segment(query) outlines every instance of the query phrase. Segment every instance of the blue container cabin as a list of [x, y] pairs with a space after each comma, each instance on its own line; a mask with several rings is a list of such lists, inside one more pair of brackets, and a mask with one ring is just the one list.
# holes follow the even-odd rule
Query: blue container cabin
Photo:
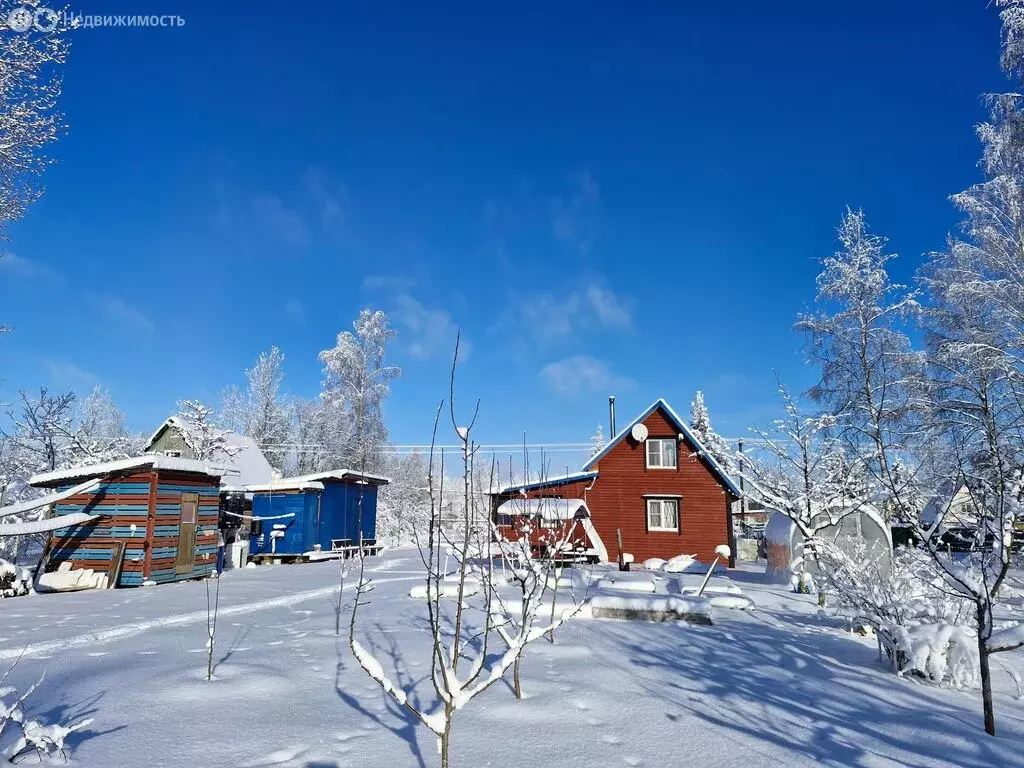
[[388, 478], [345, 470], [339, 470], [278, 480], [266, 485], [251, 485], [246, 489], [252, 493], [252, 520], [249, 543], [249, 555], [256, 560], [277, 559], [291, 560], [304, 557], [315, 551], [330, 552], [336, 542], [347, 540], [352, 545], [376, 541], [377, 494], [379, 486], [389, 483]]

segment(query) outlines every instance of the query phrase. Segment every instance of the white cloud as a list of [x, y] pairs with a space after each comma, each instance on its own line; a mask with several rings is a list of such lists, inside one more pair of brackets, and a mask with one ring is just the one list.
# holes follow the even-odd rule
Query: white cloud
[[284, 312], [300, 322], [305, 321], [305, 309], [302, 303], [297, 298], [290, 298], [284, 303], [283, 308]]
[[62, 389], [70, 389], [80, 392], [91, 390], [99, 383], [99, 378], [94, 374], [67, 360], [44, 359], [43, 364], [53, 383]]
[[606, 362], [597, 359], [589, 355], [577, 355], [555, 362], [549, 363], [541, 369], [540, 376], [550, 387], [560, 394], [568, 396], [631, 387], [634, 383], [631, 379], [614, 375]]
[[272, 232], [287, 244], [297, 247], [303, 247], [308, 245], [310, 241], [310, 233], [301, 214], [287, 206], [280, 198], [271, 196], [263, 196], [253, 199], [251, 205], [253, 214], [258, 224], [264, 227]]
[[535, 343], [544, 345], [572, 339], [586, 330], [629, 327], [632, 321], [628, 300], [595, 283], [580, 291], [574, 291], [561, 295], [545, 292], [515, 296], [505, 311], [501, 325], [520, 329]]
[[591, 285], [586, 292], [588, 302], [602, 324], [608, 327], [628, 327], [631, 323], [631, 314], [624, 301], [610, 290], [601, 287], [597, 285]]
[[329, 232], [336, 231], [344, 225], [346, 220], [346, 213], [344, 203], [344, 186], [321, 168], [310, 167], [304, 177], [305, 185], [318, 211], [323, 229]]
[[554, 237], [575, 247], [584, 254], [590, 251], [598, 238], [600, 227], [600, 187], [587, 170], [570, 176], [574, 188], [569, 195], [552, 198], [551, 203], [552, 229]]
[[[424, 359], [440, 355], [450, 355], [453, 350], [457, 328], [449, 312], [443, 309], [428, 309], [417, 299], [405, 292], [396, 297], [396, 307], [392, 314], [395, 321], [405, 329], [400, 339], [404, 336], [406, 348], [413, 357]], [[459, 361], [464, 362], [471, 352], [471, 344], [464, 337], [460, 340]]]
[[16, 278], [33, 279], [38, 279], [50, 281], [59, 281], [59, 275], [47, 265], [29, 259], [12, 252], [0, 253], [0, 273], [9, 275]]
[[154, 325], [142, 311], [116, 297], [108, 296], [100, 301], [100, 310], [111, 319], [127, 329], [143, 335], [151, 335], [155, 330]]

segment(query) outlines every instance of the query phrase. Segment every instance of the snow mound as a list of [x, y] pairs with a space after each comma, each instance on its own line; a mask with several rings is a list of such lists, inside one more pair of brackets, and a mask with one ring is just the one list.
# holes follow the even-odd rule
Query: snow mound
[[644, 561], [638, 566], [640, 570], [659, 571], [664, 570], [665, 567], [668, 561], [661, 558], [651, 558]]
[[604, 594], [595, 596], [590, 602], [592, 614], [596, 618], [618, 618], [638, 620], [659, 621], [685, 620], [692, 623], [711, 624], [711, 604], [702, 598], [674, 596], [625, 596]]
[[[743, 595], [742, 590], [734, 584], [710, 584], [704, 588], [704, 595], [712, 595], [716, 594], [725, 595]], [[684, 586], [678, 579], [674, 579], [671, 583], [674, 588], [670, 587], [669, 591], [687, 595], [696, 595], [700, 586]]]
[[664, 568], [665, 572], [676, 573], [685, 572], [691, 568], [696, 561], [696, 555], [679, 555], [672, 558], [665, 563]]
[[752, 610], [755, 606], [754, 601], [745, 595], [727, 594], [711, 594], [707, 598], [712, 607], [719, 608], [741, 610]]
[[[440, 599], [458, 599], [459, 585], [457, 581], [443, 581], [440, 585]], [[419, 583], [410, 589], [409, 596], [414, 599], [424, 600], [428, 599], [428, 585]], [[467, 579], [464, 583], [463, 597], [469, 597], [478, 593], [481, 587], [479, 581]], [[437, 585], [431, 582], [429, 590], [429, 599], [437, 598]]]
[[611, 578], [606, 578], [599, 581], [596, 586], [600, 590], [606, 590], [621, 591], [654, 594], [657, 586], [654, 581], [649, 579], [637, 580], [622, 580]]
[[[709, 566], [697, 560], [695, 555], [679, 555], [669, 560], [664, 567], [664, 571], [671, 573], [695, 573], [706, 574], [709, 568]], [[713, 572], [718, 574], [722, 573], [726, 573], [726, 569], [720, 564], [714, 566]]]

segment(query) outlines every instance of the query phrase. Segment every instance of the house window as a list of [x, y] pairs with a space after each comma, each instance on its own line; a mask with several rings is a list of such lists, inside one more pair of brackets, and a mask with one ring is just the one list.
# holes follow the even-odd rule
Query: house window
[[675, 469], [677, 465], [677, 454], [676, 439], [647, 439], [646, 446], [647, 468], [656, 468]]
[[679, 502], [675, 499], [646, 499], [647, 527], [649, 531], [666, 531], [679, 532]]
[[168, 450], [163, 453], [169, 457], [181, 457], [182, 453], [180, 450]]

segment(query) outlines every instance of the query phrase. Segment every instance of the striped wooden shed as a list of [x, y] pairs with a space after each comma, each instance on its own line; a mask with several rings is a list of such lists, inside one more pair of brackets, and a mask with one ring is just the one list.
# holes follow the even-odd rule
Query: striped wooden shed
[[84, 513], [92, 518], [54, 531], [44, 554], [47, 572], [56, 570], [65, 562], [73, 569], [89, 569], [106, 573], [111, 586], [139, 586], [146, 580], [160, 583], [203, 577], [215, 570], [218, 544], [218, 513], [221, 470], [206, 462], [159, 455], [146, 456], [39, 474], [29, 480], [32, 486], [62, 490], [71, 489], [94, 477], [100, 481], [94, 489], [64, 498], [55, 504], [56, 517], [73, 515], [78, 522]]

